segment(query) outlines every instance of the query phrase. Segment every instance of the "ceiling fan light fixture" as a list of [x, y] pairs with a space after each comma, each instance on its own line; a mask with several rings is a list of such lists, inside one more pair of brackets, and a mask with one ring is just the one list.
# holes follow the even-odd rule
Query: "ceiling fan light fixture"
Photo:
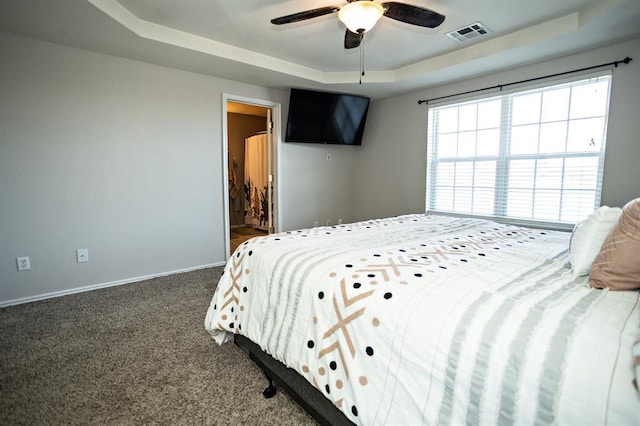
[[372, 29], [376, 23], [384, 13], [384, 9], [382, 5], [370, 0], [365, 0], [361, 1], [354, 1], [342, 7], [339, 12], [338, 15], [339, 20], [344, 23], [349, 30], [354, 33], [364, 33]]

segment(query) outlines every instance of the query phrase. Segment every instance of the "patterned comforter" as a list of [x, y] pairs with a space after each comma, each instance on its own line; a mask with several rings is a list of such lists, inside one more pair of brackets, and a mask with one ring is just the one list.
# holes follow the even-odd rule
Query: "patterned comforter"
[[569, 234], [511, 226], [483, 220], [430, 215], [409, 215], [331, 227], [322, 227], [254, 238], [238, 248], [229, 260], [205, 318], [205, 327], [220, 345], [239, 333], [249, 338], [269, 354], [300, 373], [338, 407], [353, 423], [369, 425], [386, 424], [639, 424], [640, 398], [633, 385], [632, 345], [640, 334], [639, 292], [614, 292], [590, 289], [584, 279], [573, 280], [568, 262]]

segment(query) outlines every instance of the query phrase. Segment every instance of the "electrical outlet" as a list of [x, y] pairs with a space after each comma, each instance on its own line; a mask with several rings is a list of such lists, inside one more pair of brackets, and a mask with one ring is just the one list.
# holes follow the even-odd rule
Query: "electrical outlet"
[[319, 221], [314, 221], [314, 227], [318, 227], [319, 225]]
[[78, 249], [76, 253], [77, 255], [77, 263], [82, 263], [87, 262], [89, 261], [88, 250], [89, 249]]
[[326, 158], [327, 161], [331, 161], [332, 159], [332, 157], [330, 153], [327, 153]]
[[19, 271], [29, 270], [30, 268], [30, 262], [29, 257], [19, 257], [17, 258], [16, 259], [17, 263], [17, 267]]

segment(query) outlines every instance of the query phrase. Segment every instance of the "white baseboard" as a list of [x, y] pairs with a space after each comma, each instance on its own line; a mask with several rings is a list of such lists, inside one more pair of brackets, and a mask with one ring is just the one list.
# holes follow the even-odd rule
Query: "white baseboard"
[[165, 272], [150, 275], [131, 278], [110, 282], [97, 284], [60, 291], [4, 301], [0, 301], [0, 308], [21, 304], [58, 297], [99, 289], [138, 282], [146, 280], [175, 274], [189, 272], [219, 266], [223, 266], [226, 262], [221, 262], [189, 268]]

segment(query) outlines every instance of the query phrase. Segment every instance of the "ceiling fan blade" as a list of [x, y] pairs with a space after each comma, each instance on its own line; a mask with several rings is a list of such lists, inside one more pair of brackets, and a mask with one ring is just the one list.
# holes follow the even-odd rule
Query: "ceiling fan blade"
[[309, 10], [288, 15], [272, 19], [271, 23], [275, 25], [279, 25], [297, 22], [334, 13], [340, 10], [340, 7], [336, 6], [329, 6], [325, 7]]
[[344, 48], [346, 49], [350, 49], [358, 47], [360, 45], [364, 35], [364, 33], [354, 33], [352, 32], [348, 29], [346, 29], [344, 41]]
[[440, 25], [445, 20], [445, 16], [429, 9], [398, 2], [386, 2], [381, 4], [385, 9], [384, 16], [403, 22], [414, 25], [431, 28], [434, 28]]

